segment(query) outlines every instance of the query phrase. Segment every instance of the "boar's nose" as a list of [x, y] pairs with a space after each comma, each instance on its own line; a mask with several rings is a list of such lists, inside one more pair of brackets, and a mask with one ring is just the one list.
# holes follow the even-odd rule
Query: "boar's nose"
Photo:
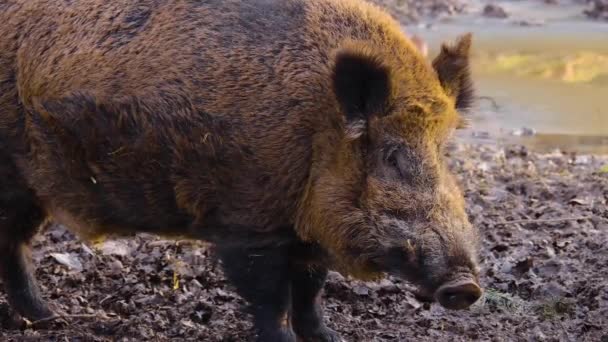
[[435, 296], [438, 302], [444, 307], [449, 309], [458, 310], [467, 308], [478, 300], [482, 293], [481, 289], [473, 280], [458, 280], [460, 281], [455, 281], [445, 284], [438, 289]]

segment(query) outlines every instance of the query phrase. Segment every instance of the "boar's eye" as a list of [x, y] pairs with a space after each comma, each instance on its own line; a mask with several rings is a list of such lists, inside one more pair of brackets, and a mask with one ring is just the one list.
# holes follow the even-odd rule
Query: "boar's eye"
[[403, 145], [399, 145], [386, 149], [386, 154], [384, 154], [384, 174], [388, 177], [410, 185], [419, 185], [423, 183], [428, 184], [432, 184], [434, 176], [432, 172], [425, 172], [425, 162], [415, 151], [408, 147]]

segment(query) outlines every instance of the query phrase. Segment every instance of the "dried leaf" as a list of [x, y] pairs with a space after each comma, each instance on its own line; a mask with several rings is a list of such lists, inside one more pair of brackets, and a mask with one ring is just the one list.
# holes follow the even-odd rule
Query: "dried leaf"
[[193, 329], [197, 327], [196, 326], [192, 321], [187, 319], [184, 319], [179, 322], [186, 327]]
[[568, 203], [572, 205], [576, 204], [579, 205], [585, 205], [589, 203], [586, 200], [578, 198], [573, 198], [575, 199], [571, 199]]
[[406, 303], [410, 306], [415, 310], [417, 310], [423, 306], [423, 304], [415, 298], [412, 296], [408, 295], [405, 299]]
[[127, 256], [130, 252], [130, 248], [125, 242], [117, 240], [109, 240], [104, 242], [98, 247], [104, 255]]
[[177, 272], [173, 272], [173, 290], [178, 290], [180, 285], [178, 276]]
[[51, 253], [50, 256], [54, 258], [57, 262], [67, 267], [72, 270], [80, 271], [84, 270], [82, 264], [78, 258], [68, 253]]

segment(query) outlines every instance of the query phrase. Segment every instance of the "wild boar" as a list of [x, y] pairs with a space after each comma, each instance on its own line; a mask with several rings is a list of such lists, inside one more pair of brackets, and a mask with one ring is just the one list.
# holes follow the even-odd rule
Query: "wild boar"
[[259, 341], [338, 340], [338, 335], [324, 325], [318, 300], [329, 268], [368, 281], [389, 274], [399, 276], [432, 293], [441, 305], [453, 309], [466, 308], [478, 299], [482, 291], [478, 283], [477, 232], [468, 221], [462, 194], [447, 168], [443, 150], [453, 131], [463, 123], [462, 115], [473, 97], [468, 65], [471, 35], [462, 36], [454, 45], [444, 45], [432, 64], [427, 62], [393, 19], [376, 7], [357, 0], [73, 0], [5, 0], [0, 3], [0, 272], [10, 304], [25, 318], [40, 319], [54, 314], [41, 296], [27, 261], [28, 242], [46, 219], [65, 225], [84, 238], [145, 232], [214, 242], [228, 278], [250, 304]]

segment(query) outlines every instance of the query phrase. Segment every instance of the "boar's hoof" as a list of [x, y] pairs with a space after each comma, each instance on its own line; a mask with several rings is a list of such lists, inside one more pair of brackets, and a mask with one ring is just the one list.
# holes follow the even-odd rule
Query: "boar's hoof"
[[482, 294], [482, 290], [476, 283], [471, 280], [467, 280], [463, 281], [450, 282], [437, 289], [436, 298], [439, 303], [446, 308], [455, 310], [466, 309], [478, 300]]
[[324, 326], [319, 328], [314, 331], [310, 331], [297, 334], [300, 338], [300, 341], [305, 342], [340, 342], [344, 341], [337, 332]]

